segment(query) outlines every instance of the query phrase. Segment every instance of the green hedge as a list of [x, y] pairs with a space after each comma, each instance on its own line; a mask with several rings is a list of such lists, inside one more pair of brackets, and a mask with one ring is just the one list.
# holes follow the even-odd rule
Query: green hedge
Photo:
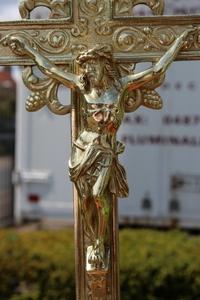
[[[167, 233], [148, 230], [123, 230], [120, 232], [121, 282], [121, 300], [200, 300], [200, 238], [188, 236], [187, 234], [176, 231], [168, 232]], [[0, 300], [75, 300], [73, 232], [69, 230], [55, 231], [19, 232], [7, 230], [0, 231]]]

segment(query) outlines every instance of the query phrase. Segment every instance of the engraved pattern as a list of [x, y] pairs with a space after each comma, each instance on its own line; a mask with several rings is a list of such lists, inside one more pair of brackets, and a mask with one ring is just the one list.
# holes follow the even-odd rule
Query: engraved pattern
[[138, 89], [134, 91], [130, 91], [126, 90], [123, 95], [123, 100], [126, 114], [127, 113], [134, 112], [136, 110], [142, 105], [142, 93], [140, 89]]
[[81, 1], [80, 2], [80, 9], [86, 14], [90, 16], [92, 16], [97, 15], [101, 13], [105, 7], [105, 1], [101, 0], [83, 0]]
[[79, 53], [83, 52], [88, 50], [88, 49], [87, 45], [81, 44], [74, 44], [71, 46], [71, 50], [72, 54], [77, 56]]
[[51, 11], [49, 18], [51, 19], [66, 18], [70, 16], [71, 8], [71, 1], [67, 0], [20, 0], [19, 9], [20, 14], [23, 20], [24, 19], [29, 19], [31, 11], [40, 6], [44, 6], [50, 9]]
[[140, 28], [134, 27], [136, 28], [130, 27], [122, 27], [118, 29], [114, 32], [113, 38], [114, 48], [118, 51], [127, 52], [131, 52], [136, 49], [145, 51], [158, 50], [166, 50], [167, 47], [173, 43], [177, 36], [173, 28], [161, 26], [157, 28], [148, 27]]
[[33, 70], [32, 67], [27, 67], [23, 70], [22, 75], [23, 81], [27, 88], [32, 91], [31, 95], [27, 98], [26, 105], [26, 107], [27, 111], [32, 112], [40, 110], [40, 109], [46, 105], [49, 109], [52, 112], [59, 115], [63, 115], [67, 114], [71, 112], [71, 105], [63, 105], [59, 102], [58, 97], [58, 89], [60, 84], [61, 83], [53, 79], [49, 78], [42, 79], [33, 74]]
[[182, 48], [185, 50], [196, 50], [200, 48], [200, 31], [199, 31], [195, 33], [194, 34], [189, 36], [189, 37], [185, 43], [184, 47]]
[[105, 272], [100, 271], [98, 272], [88, 272], [87, 276], [88, 282], [87, 280], [88, 286], [88, 300], [111, 300], [110, 296], [111, 296], [107, 286], [107, 278], [108, 274]]
[[[103, 19], [97, 18], [91, 31], [93, 37], [95, 29], [95, 34], [98, 38], [99, 43], [104, 44], [110, 44], [113, 48], [113, 52], [117, 53], [117, 57], [121, 57], [127, 53], [129, 53], [129, 58], [135, 61], [154, 61], [164, 52], [183, 31], [190, 26], [184, 26], [184, 27], [172, 25], [168, 26], [152, 24], [148, 26], [141, 25], [133, 26], [134, 21], [123, 22], [130, 25], [121, 27], [122, 25], [121, 21], [110, 21]], [[31, 30], [27, 30], [26, 26], [20, 26], [20, 30], [26, 35], [28, 39], [34, 39], [35, 47], [39, 49], [46, 54], [54, 55], [54, 60], [60, 61], [64, 61], [64, 55], [70, 57], [69, 54], [77, 53], [76, 49], [88, 49], [94, 46], [94, 38], [91, 38], [88, 31], [89, 21], [84, 18], [83, 20], [75, 25], [69, 24], [66, 29], [62, 29], [63, 23], [60, 29], [57, 25], [55, 30], [44, 27], [42, 31], [36, 26]], [[23, 66], [24, 62], [19, 56], [12, 55], [12, 52], [2, 47], [7, 36], [17, 33], [16, 23], [10, 30], [5, 30], [6, 23], [0, 32], [0, 62], [4, 63], [6, 58], [7, 64], [11, 65], [15, 63]], [[181, 53], [181, 59], [188, 59], [188, 55], [192, 61], [199, 58], [200, 40], [199, 33], [195, 34], [190, 34], [184, 46], [185, 51]], [[26, 63], [30, 64], [32, 62], [27, 58]], [[113, 30], [115, 32], [111, 34]]]
[[95, 21], [96, 26], [95, 29], [97, 34], [102, 35], [111, 35], [113, 31], [113, 29], [111, 25], [110, 25], [108, 20], [106, 18], [102, 17], [101, 18], [97, 18]]
[[61, 31], [57, 30], [55, 31], [51, 31], [48, 35], [47, 40], [49, 45], [53, 48], [59, 48], [59, 50], [64, 49], [66, 48], [69, 42], [69, 36], [67, 36], [66, 32], [59, 30]]
[[66, 53], [70, 51], [70, 46], [69, 48], [70, 42], [70, 38], [69, 34], [65, 31], [57, 30], [47, 31], [49, 32], [42, 34], [41, 32], [37, 31], [32, 31], [31, 35], [24, 31], [19, 32], [21, 33], [15, 31], [4, 37], [2, 41], [5, 47], [10, 37], [15, 36], [22, 37], [27, 40], [31, 44], [33, 48], [39, 50], [39, 49], [49, 54], [59, 54], [65, 52]]
[[[139, 108], [141, 106], [147, 107], [148, 108], [157, 110], [162, 109], [163, 105], [163, 102], [161, 96], [154, 90], [157, 88], [162, 85], [165, 79], [165, 75], [161, 75], [154, 80], [146, 84], [140, 89], [133, 90], [127, 89], [125, 90], [123, 95], [122, 97], [124, 102], [125, 108], [125, 112], [128, 113], [133, 112]], [[128, 68], [124, 68], [122, 69], [126, 71], [126, 75], [131, 74], [133, 74], [134, 69], [136, 65], [134, 65], [134, 67], [129, 69]]]
[[78, 22], [76, 23], [78, 24], [73, 25], [73, 28], [71, 30], [71, 34], [75, 37], [79, 37], [84, 36], [88, 34], [88, 20], [85, 18], [80, 18]]
[[154, 86], [153, 85], [151, 89], [149, 88], [138, 89], [134, 91], [130, 91], [126, 90], [126, 91], [123, 96], [124, 96], [125, 112], [128, 113], [136, 111], [140, 106], [143, 106], [152, 109], [158, 110], [162, 109], [163, 106], [163, 102], [161, 96], [154, 90]]
[[133, 1], [127, 0], [118, 0], [114, 1], [114, 16], [118, 17], [125, 16], [133, 16], [133, 8], [138, 5], [141, 4], [143, 4], [149, 7], [154, 15], [162, 15], [164, 11], [164, 0], [131, 0]]

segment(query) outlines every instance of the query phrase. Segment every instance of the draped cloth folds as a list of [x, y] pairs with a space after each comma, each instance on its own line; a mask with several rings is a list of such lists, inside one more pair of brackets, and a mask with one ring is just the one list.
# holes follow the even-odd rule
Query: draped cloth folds
[[102, 197], [107, 188], [110, 193], [111, 193], [120, 198], [128, 196], [128, 187], [125, 170], [123, 166], [119, 163], [118, 158], [119, 148], [119, 144], [123, 145], [118, 142], [118, 149], [116, 154], [110, 147], [106, 147], [100, 144], [93, 140], [93, 141], [84, 146], [78, 147], [76, 143], [75, 144], [72, 152], [72, 156], [69, 162], [69, 173], [71, 180], [75, 183], [80, 197]]

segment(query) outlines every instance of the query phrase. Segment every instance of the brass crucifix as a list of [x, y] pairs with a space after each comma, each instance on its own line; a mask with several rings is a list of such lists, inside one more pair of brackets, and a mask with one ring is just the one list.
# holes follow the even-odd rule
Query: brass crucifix
[[[31, 112], [39, 110], [46, 105], [52, 112], [61, 115], [70, 113], [72, 128], [72, 152], [69, 164], [69, 175], [75, 186], [74, 193], [76, 268], [76, 300], [120, 300], [119, 288], [117, 198], [128, 196], [128, 186], [124, 169], [118, 159], [118, 155], [124, 151], [124, 145], [116, 139], [117, 131], [122, 122], [125, 113], [131, 113], [141, 106], [154, 109], [162, 109], [162, 100], [155, 89], [163, 83], [166, 70], [174, 60], [194, 60], [200, 59], [200, 37], [198, 28], [200, 24], [200, 16], [162, 16], [164, 8], [164, 0], [21, 0], [19, 5], [22, 21], [0, 22], [0, 65], [21, 65], [25, 67], [22, 75], [25, 84], [32, 92], [26, 102], [26, 109]], [[29, 20], [31, 11], [38, 6], [47, 6], [51, 11], [49, 20]], [[57, 95], [60, 83], [73, 90], [71, 104], [65, 105], [60, 103]], [[133, 8], [139, 4], [144, 4], [150, 7], [155, 16], [138, 18], [133, 16]], [[134, 64], [145, 61], [151, 62], [152, 66], [140, 73], [134, 73]], [[40, 78], [34, 74], [33, 69], [35, 65], [45, 74], [46, 78]]]

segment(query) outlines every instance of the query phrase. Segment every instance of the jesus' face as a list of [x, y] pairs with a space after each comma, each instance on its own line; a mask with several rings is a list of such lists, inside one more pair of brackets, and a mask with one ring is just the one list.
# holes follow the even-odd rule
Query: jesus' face
[[90, 83], [90, 87], [97, 87], [101, 86], [101, 82], [104, 74], [104, 63], [98, 59], [93, 59], [86, 61], [82, 66], [88, 79]]

